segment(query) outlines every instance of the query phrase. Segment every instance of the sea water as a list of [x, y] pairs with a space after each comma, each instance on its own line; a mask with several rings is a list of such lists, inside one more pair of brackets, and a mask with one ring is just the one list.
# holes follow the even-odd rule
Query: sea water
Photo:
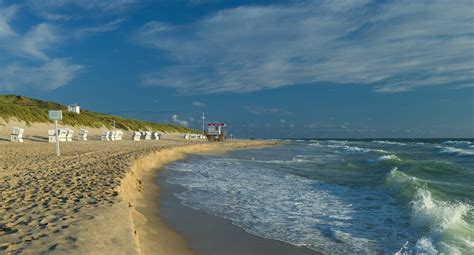
[[288, 140], [281, 146], [268, 148], [236, 151], [220, 156], [197, 155], [171, 164], [166, 167], [168, 182], [184, 187], [185, 191], [175, 194], [183, 205], [229, 220], [251, 234], [309, 248], [327, 254], [474, 254], [474, 141], [470, 140]]

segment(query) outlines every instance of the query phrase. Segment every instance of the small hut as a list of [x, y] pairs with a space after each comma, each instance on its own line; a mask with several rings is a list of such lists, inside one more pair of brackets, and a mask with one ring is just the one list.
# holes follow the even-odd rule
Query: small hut
[[70, 105], [68, 105], [68, 112], [77, 113], [75, 114], [80, 114], [80, 106], [76, 104]]
[[226, 124], [224, 123], [208, 123], [207, 126], [208, 127], [206, 135], [208, 140], [211, 141], [225, 141], [226, 139], [226, 134], [225, 130]]

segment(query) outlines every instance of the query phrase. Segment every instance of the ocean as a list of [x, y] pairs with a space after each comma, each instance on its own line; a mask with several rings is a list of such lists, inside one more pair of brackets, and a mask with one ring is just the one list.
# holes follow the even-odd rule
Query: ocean
[[374, 139], [370, 140], [286, 140], [283, 145], [275, 147], [235, 151], [222, 155], [194, 155], [166, 166], [164, 170], [168, 183], [182, 187], [180, 191], [174, 194], [182, 205], [212, 215], [226, 219], [251, 234], [288, 243], [297, 246], [304, 246], [312, 250], [326, 254], [474, 254], [474, 140], [421, 139], [399, 140]]

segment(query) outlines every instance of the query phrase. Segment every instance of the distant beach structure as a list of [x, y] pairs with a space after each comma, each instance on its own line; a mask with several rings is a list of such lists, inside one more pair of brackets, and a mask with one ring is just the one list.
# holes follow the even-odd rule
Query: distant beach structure
[[80, 107], [76, 102], [75, 104], [69, 105], [68, 106], [68, 112], [77, 113], [75, 114], [80, 114]]
[[228, 126], [224, 123], [208, 123], [207, 125], [208, 129], [207, 130], [206, 135], [209, 141], [224, 141], [226, 140], [226, 136], [225, 127]]

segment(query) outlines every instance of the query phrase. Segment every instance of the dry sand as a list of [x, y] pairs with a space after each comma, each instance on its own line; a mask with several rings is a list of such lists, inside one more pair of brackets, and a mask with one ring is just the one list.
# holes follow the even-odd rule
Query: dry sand
[[[66, 253], [83, 254], [186, 254], [192, 253], [183, 238], [171, 230], [162, 219], [158, 217], [159, 209], [156, 200], [160, 190], [153, 181], [162, 165], [183, 157], [188, 153], [195, 153], [262, 145], [267, 143], [261, 142], [242, 141], [221, 143], [201, 143], [180, 141], [177, 135], [167, 135], [169, 140], [153, 141], [126, 141], [106, 142], [94, 141], [61, 143], [62, 158], [54, 157], [54, 144], [27, 139], [22, 145], [0, 140], [0, 253], [12, 253], [35, 254], [41, 253], [62, 254]], [[7, 139], [4, 134], [0, 138]]]

